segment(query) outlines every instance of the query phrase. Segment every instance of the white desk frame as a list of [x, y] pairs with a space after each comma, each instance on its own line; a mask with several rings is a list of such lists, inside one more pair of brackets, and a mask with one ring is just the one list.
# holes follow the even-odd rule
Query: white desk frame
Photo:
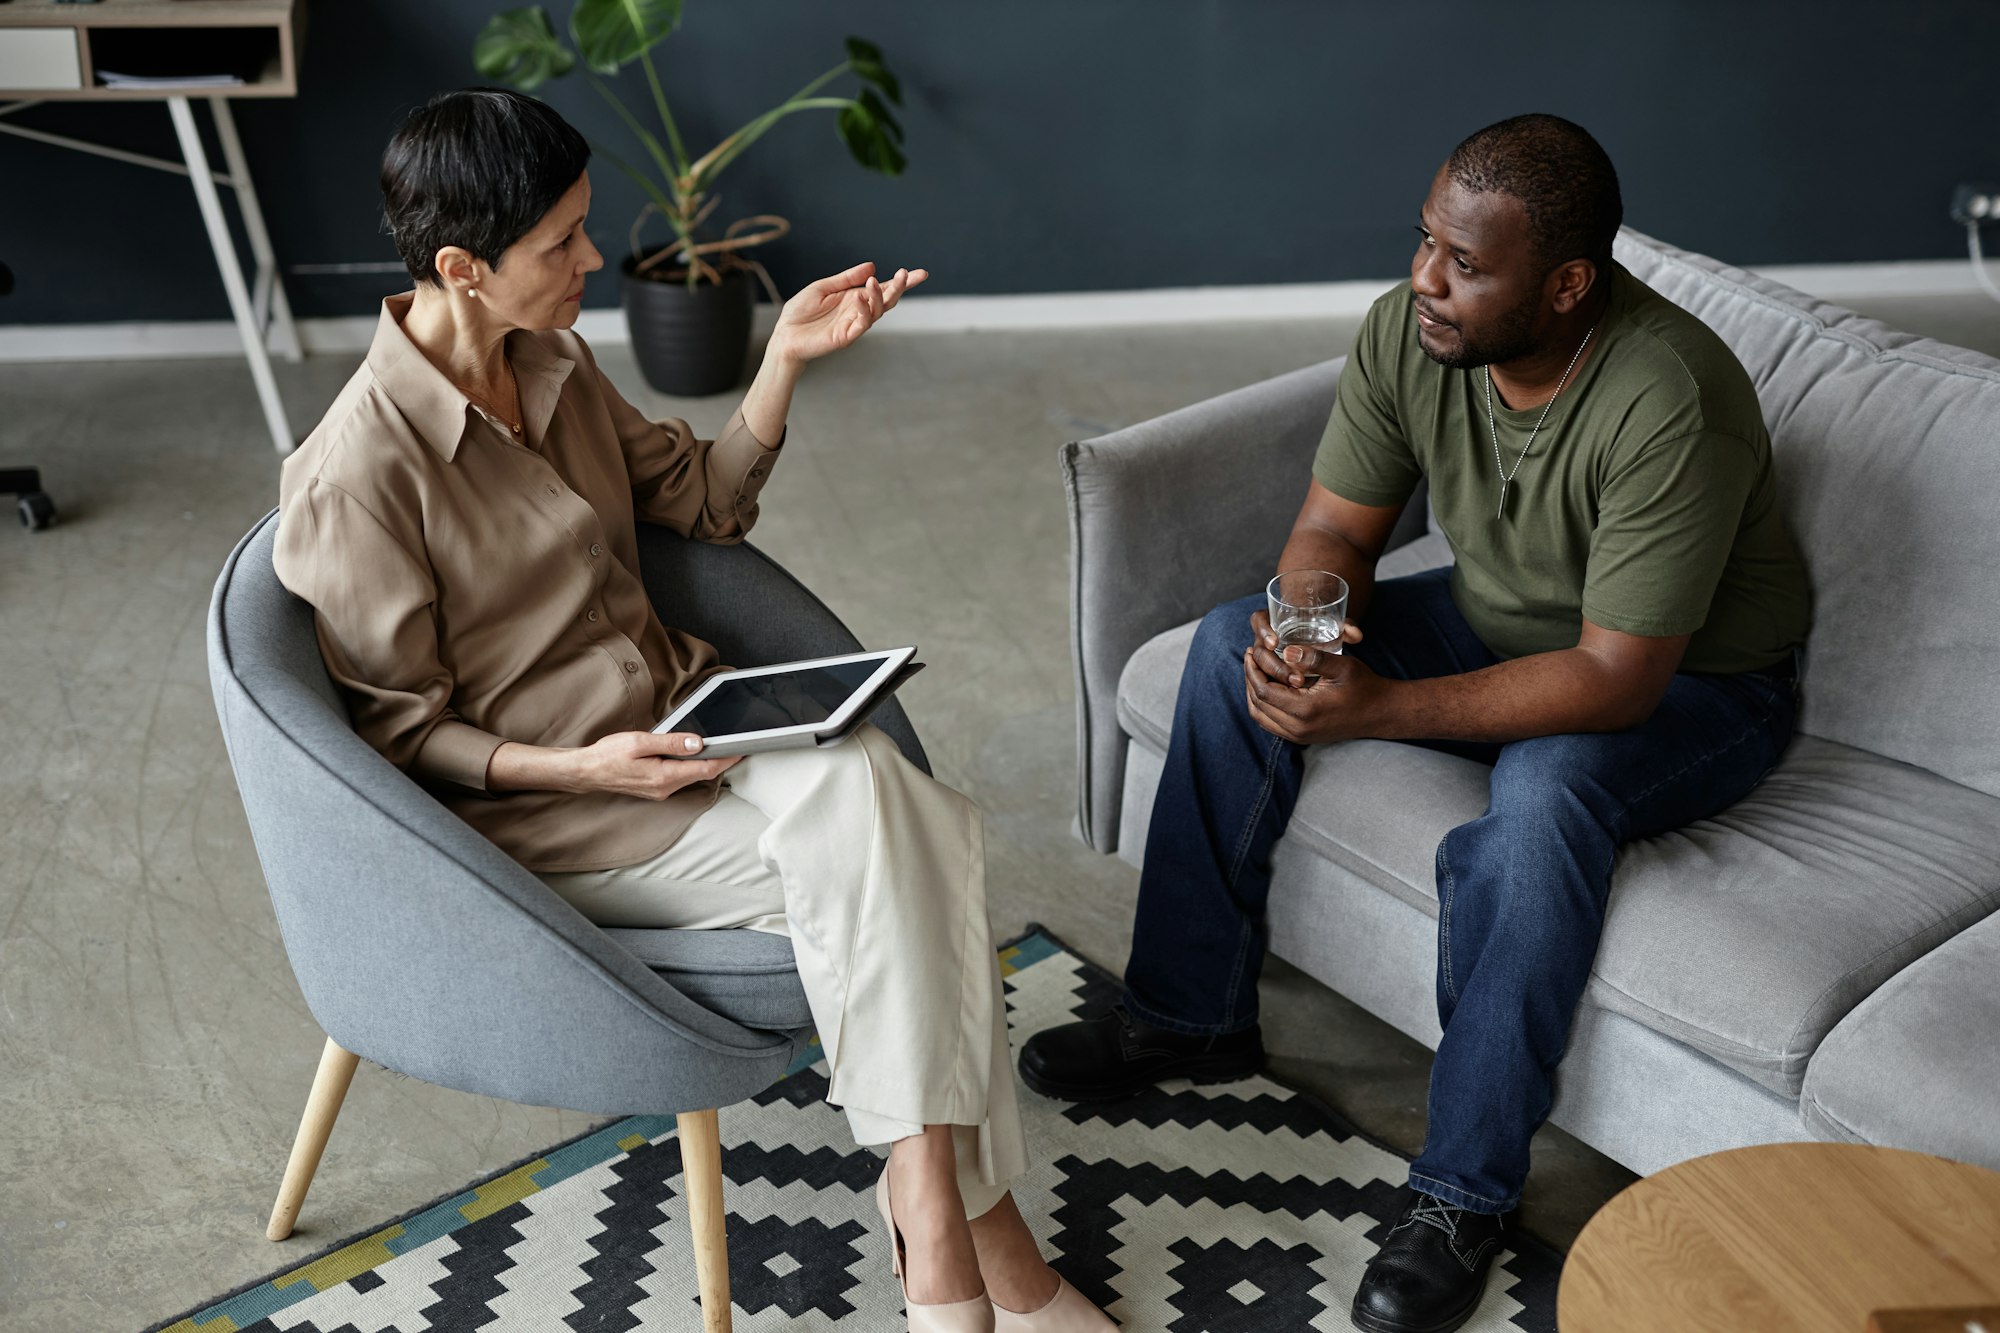
[[[188, 96], [164, 95], [184, 159], [179, 163], [7, 123], [5, 116], [41, 104], [31, 99], [0, 105], [0, 132], [189, 177], [242, 341], [273, 445], [281, 456], [297, 447], [269, 361], [272, 350], [292, 363], [302, 360], [303, 351], [227, 97], [206, 97], [229, 174], [213, 173]], [[254, 279], [247, 284], [216, 186], [233, 188], [256, 265]]]

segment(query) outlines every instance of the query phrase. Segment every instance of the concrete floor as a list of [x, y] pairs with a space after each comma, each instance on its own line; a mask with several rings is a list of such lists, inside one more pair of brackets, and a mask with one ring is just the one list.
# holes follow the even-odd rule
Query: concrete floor
[[[591, 1117], [493, 1102], [365, 1069], [357, 1077], [293, 1241], [273, 1246], [261, 1234], [321, 1044], [284, 957], [211, 710], [202, 629], [211, 582], [232, 542], [275, 501], [277, 474], [242, 364], [216, 361], [0, 366], [0, 461], [39, 462], [64, 521], [46, 534], [0, 530], [0, 1076], [0, 1328], [28, 1331], [137, 1329], [590, 1127]], [[753, 539], [806, 577], [867, 643], [919, 639], [932, 666], [904, 694], [940, 774], [986, 807], [996, 928], [1006, 934], [1039, 919], [1101, 964], [1123, 963], [1136, 874], [1073, 841], [1073, 708], [1066, 628], [1067, 537], [1055, 448], [1345, 350], [1352, 324], [1304, 322], [1153, 330], [875, 337], [810, 374], [793, 410], [794, 432]], [[1428, 1051], [1280, 964], [1263, 981], [1273, 1069], [1406, 1154], [1421, 1140]], [[1559, 1246], [1631, 1175], [1560, 1132], [1539, 1139], [1525, 1225]], [[1884, 308], [1897, 322], [2000, 352], [2000, 309], [1970, 298]], [[315, 420], [351, 370], [353, 358], [322, 358], [278, 371], [295, 422]], [[727, 401], [676, 404], [644, 392], [627, 351], [604, 348], [603, 362], [643, 407], [719, 428]], [[945, 638], [925, 633], [939, 601], [979, 608]]]

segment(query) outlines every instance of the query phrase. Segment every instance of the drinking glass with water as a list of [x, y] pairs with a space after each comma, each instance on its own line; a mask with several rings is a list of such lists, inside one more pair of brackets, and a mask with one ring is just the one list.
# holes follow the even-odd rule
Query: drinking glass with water
[[[1349, 587], [1339, 575], [1327, 571], [1306, 569], [1281, 572], [1266, 587], [1271, 628], [1278, 638], [1281, 658], [1285, 648], [1295, 644], [1333, 654], [1341, 654]], [[1305, 676], [1305, 685], [1310, 686], [1320, 678], [1315, 674]]]

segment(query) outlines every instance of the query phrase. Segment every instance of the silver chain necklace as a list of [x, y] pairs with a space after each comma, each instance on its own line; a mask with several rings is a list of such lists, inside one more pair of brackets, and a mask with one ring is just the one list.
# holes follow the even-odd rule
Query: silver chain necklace
[[1594, 323], [1575, 353], [1518, 456], [1515, 464], [1510, 471], [1504, 467], [1497, 437], [1497, 425], [1493, 408], [1493, 392], [1490, 365], [1485, 368], [1485, 383], [1486, 403], [1497, 471], [1502, 482], [1496, 514], [1496, 522], [1503, 517], [1508, 490], [1537, 434], [1545, 422], [1556, 400], [1594, 333]]

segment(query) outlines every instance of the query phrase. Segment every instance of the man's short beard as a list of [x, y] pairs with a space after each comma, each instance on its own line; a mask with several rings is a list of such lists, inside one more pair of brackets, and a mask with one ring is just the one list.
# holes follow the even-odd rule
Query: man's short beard
[[1461, 343], [1457, 351], [1443, 355], [1418, 342], [1425, 354], [1435, 362], [1451, 369], [1468, 369], [1493, 364], [1504, 364], [1533, 354], [1539, 350], [1535, 341], [1534, 330], [1540, 310], [1541, 292], [1534, 289], [1522, 302], [1499, 319], [1489, 332], [1475, 340], [1459, 328]]

